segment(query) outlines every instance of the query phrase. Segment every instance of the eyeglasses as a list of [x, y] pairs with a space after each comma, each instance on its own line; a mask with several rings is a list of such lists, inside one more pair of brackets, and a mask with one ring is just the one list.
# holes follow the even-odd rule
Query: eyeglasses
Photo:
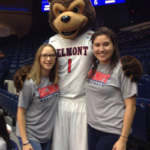
[[53, 60], [57, 57], [56, 56], [55, 54], [46, 55], [48, 54], [41, 54], [41, 58], [46, 59], [49, 57], [51, 57], [49, 58]]

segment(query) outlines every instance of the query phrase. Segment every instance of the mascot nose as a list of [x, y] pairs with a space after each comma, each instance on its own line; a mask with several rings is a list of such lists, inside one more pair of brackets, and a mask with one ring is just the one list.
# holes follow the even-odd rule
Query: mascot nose
[[70, 20], [70, 16], [66, 15], [62, 17], [61, 20], [61, 21], [66, 23]]

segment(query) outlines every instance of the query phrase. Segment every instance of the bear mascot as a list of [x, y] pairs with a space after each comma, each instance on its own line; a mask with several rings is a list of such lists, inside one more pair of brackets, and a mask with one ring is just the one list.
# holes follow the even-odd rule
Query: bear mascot
[[[87, 124], [86, 117], [85, 94], [85, 83], [87, 76], [88, 72], [92, 62], [91, 58], [93, 54], [91, 48], [90, 38], [94, 31], [89, 30], [91, 27], [96, 15], [94, 8], [89, 0], [49, 0], [50, 4], [49, 18], [49, 22], [51, 27], [57, 34], [50, 38], [47, 42], [54, 46], [58, 54], [59, 66], [58, 74], [59, 78], [59, 86], [60, 98], [58, 104], [58, 112], [56, 117], [55, 126], [53, 133], [53, 150], [87, 150]], [[142, 69], [141, 65], [137, 59], [131, 56], [124, 56], [121, 60], [123, 70], [125, 75], [129, 77], [133, 81], [137, 82], [140, 78], [142, 74]], [[23, 82], [27, 74], [30, 70], [30, 67], [23, 67], [15, 74], [14, 79], [15, 86], [18, 90], [22, 90]]]

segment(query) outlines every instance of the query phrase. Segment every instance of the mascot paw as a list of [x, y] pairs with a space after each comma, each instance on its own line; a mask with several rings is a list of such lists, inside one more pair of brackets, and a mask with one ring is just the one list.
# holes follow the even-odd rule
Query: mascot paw
[[130, 80], [134, 82], [136, 82], [141, 78], [143, 71], [141, 63], [134, 57], [129, 55], [125, 55], [127, 56], [123, 56], [121, 59], [122, 69], [125, 75], [125, 76], [130, 77]]
[[16, 89], [20, 91], [21, 90], [23, 86], [23, 82], [25, 81], [26, 77], [30, 71], [31, 70], [31, 66], [27, 66], [23, 67], [16, 72], [14, 76], [14, 84], [16, 88]]

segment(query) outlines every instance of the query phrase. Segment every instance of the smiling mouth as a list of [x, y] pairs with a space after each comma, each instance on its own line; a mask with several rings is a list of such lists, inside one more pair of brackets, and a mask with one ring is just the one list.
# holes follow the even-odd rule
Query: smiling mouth
[[69, 31], [61, 32], [62, 35], [67, 36], [73, 35], [77, 30], [73, 30], [75, 31]]
[[102, 55], [107, 55], [105, 54], [99, 54]]

